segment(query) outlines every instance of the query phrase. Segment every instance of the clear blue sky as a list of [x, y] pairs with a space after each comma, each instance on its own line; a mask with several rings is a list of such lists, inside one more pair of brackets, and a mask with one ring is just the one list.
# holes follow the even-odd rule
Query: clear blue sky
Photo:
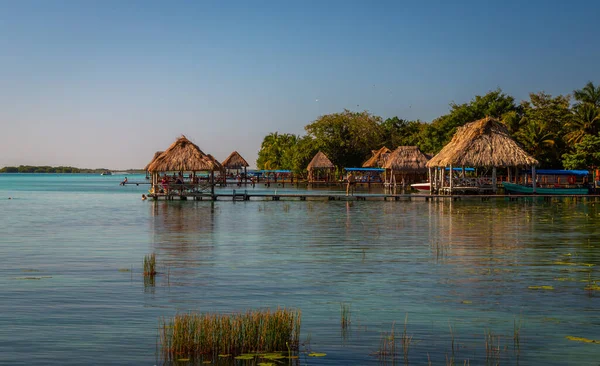
[[182, 133], [195, 142], [206, 152], [221, 160], [236, 149], [254, 166], [262, 138], [270, 132], [304, 134], [304, 126], [323, 114], [350, 110], [366, 110], [381, 116], [429, 121], [447, 112], [450, 101], [460, 103], [499, 87], [519, 100], [527, 99], [529, 92], [545, 91], [552, 94], [568, 94], [590, 81], [599, 82], [600, 53], [598, 18], [600, 1], [289, 1], [0, 1], [0, 165], [65, 165], [119, 169], [143, 167], [157, 150], [164, 150]]

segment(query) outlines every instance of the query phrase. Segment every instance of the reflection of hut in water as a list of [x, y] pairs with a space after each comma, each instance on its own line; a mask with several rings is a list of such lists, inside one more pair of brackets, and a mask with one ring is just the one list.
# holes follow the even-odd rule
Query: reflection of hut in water
[[150, 238], [153, 249], [161, 259], [161, 263], [170, 266], [180, 267], [175, 271], [181, 271], [182, 267], [197, 268], [197, 263], [210, 256], [214, 246], [214, 235], [218, 215], [215, 211], [214, 205], [206, 205], [202, 204], [192, 205], [175, 202], [156, 201], [149, 203], [149, 207], [151, 219], [148, 221], [150, 226]]
[[313, 158], [307, 167], [308, 175], [308, 183], [323, 182], [329, 182], [334, 181], [334, 173], [335, 167], [330, 160], [323, 152], [319, 151]]
[[364, 168], [379, 168], [384, 167], [387, 158], [391, 152], [391, 150], [384, 146], [378, 150], [372, 150], [372, 156], [361, 166]]
[[[231, 171], [235, 171], [236, 175], [240, 175], [241, 179], [243, 176], [244, 181], [247, 179], [247, 168], [249, 165], [245, 159], [236, 151], [233, 151], [223, 162], [222, 164], [225, 170], [226, 175], [230, 173], [233, 174]], [[241, 174], [243, 169], [243, 175]]]
[[383, 167], [386, 169], [386, 174], [388, 178], [386, 183], [392, 186], [396, 186], [397, 182], [402, 184], [403, 188], [407, 184], [424, 181], [427, 177], [427, 165], [426, 165], [430, 158], [429, 156], [421, 152], [417, 146], [400, 146], [395, 150], [389, 154]]
[[[535, 167], [539, 162], [526, 152], [510, 135], [506, 127], [495, 118], [487, 117], [480, 120], [468, 123], [458, 129], [450, 142], [435, 156], [426, 164], [429, 169], [431, 190], [440, 193], [451, 193], [455, 191], [464, 192], [468, 191], [481, 192], [487, 190], [496, 192], [497, 187], [496, 168], [501, 167], [508, 168], [508, 176], [510, 181], [511, 173], [510, 167], [514, 167], [515, 177], [519, 168], [532, 167], [532, 174], [535, 181]], [[487, 170], [492, 169], [491, 177], [484, 177], [465, 179], [464, 168], [458, 178], [454, 176], [455, 168], [473, 167]], [[448, 166], [450, 175], [446, 177], [445, 171]]]
[[[214, 197], [214, 171], [222, 171], [222, 165], [213, 157], [204, 153], [200, 148], [189, 140], [184, 135], [175, 141], [170, 147], [161, 154], [155, 157], [151, 163], [147, 166], [147, 170], [151, 173], [152, 181], [150, 196], [156, 198], [161, 196], [172, 199], [173, 197], [178, 196], [184, 199], [188, 196], [195, 197], [210, 189], [212, 197]], [[177, 182], [171, 181], [165, 181], [165, 178], [159, 179], [160, 172], [166, 174], [171, 172], [179, 173], [180, 177]], [[197, 172], [209, 172], [210, 176], [206, 181], [201, 183], [199, 179], [196, 175]], [[191, 176], [187, 177], [182, 173], [191, 172]]]

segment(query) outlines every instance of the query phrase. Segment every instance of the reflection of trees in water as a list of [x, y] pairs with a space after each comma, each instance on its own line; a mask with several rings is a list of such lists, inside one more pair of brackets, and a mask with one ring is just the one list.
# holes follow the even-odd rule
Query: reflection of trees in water
[[214, 249], [213, 240], [215, 221], [215, 207], [213, 202], [167, 201], [153, 201], [150, 206], [151, 214], [150, 229], [152, 233], [152, 244], [157, 254], [158, 262], [166, 266], [187, 267], [194, 267]]

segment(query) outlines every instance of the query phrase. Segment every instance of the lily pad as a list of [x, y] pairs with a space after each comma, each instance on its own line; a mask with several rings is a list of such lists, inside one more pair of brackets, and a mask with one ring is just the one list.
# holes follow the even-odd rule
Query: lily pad
[[218, 357], [224, 358], [231, 357], [231, 354], [219, 354]]
[[570, 340], [575, 341], [586, 343], [600, 344], [600, 341], [598, 340], [594, 340], [581, 337], [567, 336], [565, 337]]
[[262, 362], [257, 364], [259, 365], [257, 366], [275, 366], [275, 364], [273, 363], [266, 363]]
[[326, 356], [326, 353], [318, 353], [312, 352], [314, 353], [309, 353], [308, 356], [311, 357], [322, 357]]
[[553, 286], [544, 285], [542, 286], [531, 286], [527, 287], [530, 289], [537, 290], [554, 290]]
[[179, 362], [186, 362], [191, 360], [188, 358], [181, 358], [176, 360]]
[[130, 272], [131, 270], [127, 268], [119, 268], [118, 271], [121, 272]]
[[585, 290], [590, 291], [600, 291], [600, 286], [596, 284], [591, 284], [587, 286], [586, 285]]
[[253, 355], [248, 354], [244, 354], [242, 355], [236, 356], [235, 359], [240, 360], [251, 360], [255, 358], [255, 356]]
[[283, 359], [286, 357], [279, 353], [268, 353], [270, 354], [266, 354], [262, 355], [262, 358], [264, 358], [268, 360], [274, 360]]
[[464, 300], [460, 302], [463, 304], [472, 304], [472, 301], [468, 300]]

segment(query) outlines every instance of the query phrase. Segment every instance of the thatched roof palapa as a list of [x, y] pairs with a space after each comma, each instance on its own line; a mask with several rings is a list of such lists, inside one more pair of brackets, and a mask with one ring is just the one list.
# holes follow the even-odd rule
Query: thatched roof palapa
[[148, 171], [149, 167], [164, 151], [156, 151], [151, 161], [145, 166], [144, 170], [147, 171]]
[[233, 151], [222, 163], [223, 166], [228, 169], [238, 169], [248, 167], [249, 165], [245, 159], [236, 151]]
[[220, 164], [213, 158], [209, 155], [206, 155], [200, 148], [185, 137], [181, 135], [170, 147], [157, 157], [148, 165], [147, 170], [151, 172], [180, 171], [209, 171], [220, 170]]
[[323, 152], [319, 151], [313, 158], [307, 167], [307, 170], [322, 169], [333, 169], [334, 167], [333, 163], [330, 160]]
[[507, 129], [501, 122], [494, 118], [487, 117], [480, 120], [468, 123], [458, 129], [450, 142], [435, 156], [427, 163], [427, 167], [465, 166], [474, 167], [509, 167], [538, 165], [538, 161], [526, 152], [510, 135]]
[[372, 150], [372, 156], [364, 163], [363, 163], [362, 167], [381, 167], [385, 164], [385, 160], [384, 158], [387, 154], [391, 153], [391, 150], [384, 146], [378, 150]]
[[388, 156], [384, 168], [396, 171], [405, 171], [417, 173], [426, 172], [427, 170], [427, 163], [430, 159], [430, 157], [420, 151], [420, 149], [416, 146], [400, 146]]

